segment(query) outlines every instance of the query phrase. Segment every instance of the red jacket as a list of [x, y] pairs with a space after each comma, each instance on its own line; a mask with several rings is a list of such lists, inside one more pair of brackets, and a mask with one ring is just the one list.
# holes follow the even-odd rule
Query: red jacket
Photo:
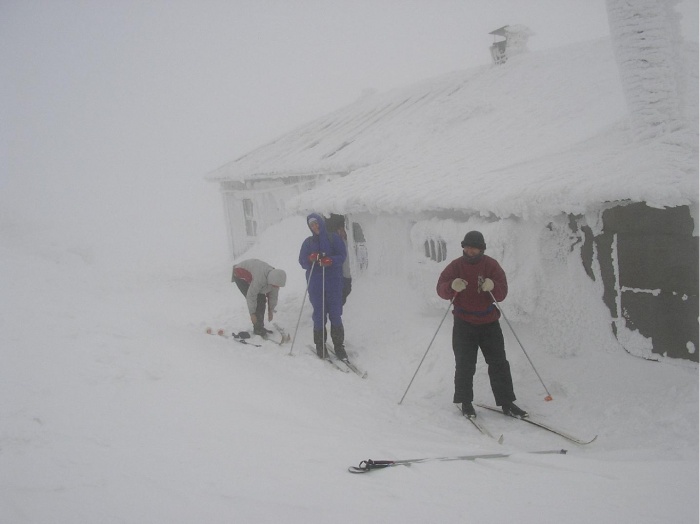
[[487, 292], [479, 292], [479, 285], [480, 279], [490, 278], [494, 283], [494, 288], [491, 292], [498, 303], [503, 301], [507, 295], [508, 287], [505, 273], [496, 260], [483, 254], [476, 263], [469, 263], [466, 255], [454, 260], [441, 272], [436, 288], [438, 296], [449, 301], [455, 295], [455, 291], [451, 288], [452, 281], [456, 278], [461, 278], [468, 282], [467, 288], [455, 296], [453, 314], [458, 317], [472, 324], [484, 324], [494, 322], [500, 318], [500, 313], [494, 304], [491, 295]]

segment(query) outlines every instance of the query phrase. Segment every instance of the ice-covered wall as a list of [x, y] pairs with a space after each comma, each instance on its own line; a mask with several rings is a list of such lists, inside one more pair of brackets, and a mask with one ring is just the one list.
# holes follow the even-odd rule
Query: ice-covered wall
[[[619, 346], [610, 328], [610, 315], [602, 301], [602, 281], [589, 278], [581, 262], [581, 248], [583, 241], [579, 233], [571, 231], [566, 214], [545, 222], [514, 220], [491, 221], [474, 216], [466, 221], [436, 218], [409, 220], [400, 220], [363, 214], [352, 218], [362, 222], [368, 243], [370, 275], [375, 278], [383, 275], [400, 276], [423, 297], [426, 310], [444, 310], [448, 303], [436, 295], [435, 287], [440, 273], [450, 261], [462, 255], [461, 240], [469, 230], [479, 230], [484, 234], [487, 246], [486, 254], [497, 260], [505, 270], [509, 283], [509, 295], [502, 304], [503, 311], [513, 326], [531, 324], [538, 333], [537, 348], [525, 348], [566, 357], [575, 355], [582, 346], [581, 341], [595, 341], [597, 346], [613, 350]], [[425, 256], [424, 243], [426, 239], [444, 240], [447, 248], [445, 261], [434, 261]], [[504, 321], [503, 330], [509, 329]]]
[[[662, 210], [631, 204], [582, 216], [562, 214], [544, 219], [523, 220], [516, 218], [497, 220], [474, 216], [468, 218], [378, 217], [367, 214], [359, 218], [371, 242], [367, 243], [372, 276], [400, 276], [422, 296], [426, 311], [444, 309], [447, 303], [434, 292], [438, 276], [450, 261], [463, 255], [460, 242], [469, 230], [479, 230], [484, 234], [487, 246], [486, 254], [497, 260], [505, 270], [509, 284], [509, 294], [502, 307], [505, 314], [513, 323], [533, 325], [538, 335], [537, 345], [542, 349], [560, 356], [575, 356], [582, 340], [595, 341], [597, 347], [613, 349], [623, 346], [627, 353], [654, 360], [660, 354], [697, 361], [697, 277], [697, 239], [692, 236], [692, 221], [686, 207]], [[426, 249], [426, 240], [432, 246], [444, 245], [444, 249]], [[668, 267], [670, 271], [658, 272], [657, 267]]]

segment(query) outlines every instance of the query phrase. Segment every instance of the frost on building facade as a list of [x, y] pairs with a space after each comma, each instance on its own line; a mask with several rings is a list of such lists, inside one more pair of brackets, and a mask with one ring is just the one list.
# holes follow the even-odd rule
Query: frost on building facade
[[655, 0], [608, 1], [612, 38], [539, 53], [524, 53], [505, 62], [453, 73], [383, 93], [373, 93], [308, 124], [210, 174], [208, 179], [219, 183], [225, 201], [232, 254], [238, 257], [266, 226], [288, 214], [313, 212], [345, 214], [354, 271], [389, 278], [400, 276], [435, 307], [444, 307], [434, 293], [435, 279], [447, 261], [460, 255], [459, 241], [470, 228], [484, 231], [490, 255], [502, 262], [512, 287], [508, 299], [509, 319], [534, 325], [542, 346], [560, 354], [575, 354], [579, 340], [608, 343], [612, 332], [625, 351], [648, 359], [664, 355], [698, 361], [698, 253], [697, 46], [690, 48], [678, 40], [671, 7]]
[[340, 174], [331, 173], [325, 174], [282, 174], [254, 172], [241, 174], [238, 170], [237, 160], [219, 168], [207, 176], [208, 180], [218, 182], [223, 203], [228, 238], [229, 252], [236, 258], [256, 243], [260, 234], [271, 225], [277, 223], [290, 214], [285, 205], [290, 199], [319, 185], [329, 181]]

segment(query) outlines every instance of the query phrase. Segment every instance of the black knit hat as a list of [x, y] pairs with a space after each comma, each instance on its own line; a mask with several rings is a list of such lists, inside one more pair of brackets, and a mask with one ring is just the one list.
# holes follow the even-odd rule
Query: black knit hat
[[482, 233], [478, 231], [470, 231], [465, 235], [464, 239], [461, 244], [463, 248], [468, 246], [471, 247], [475, 247], [485, 251], [486, 247], [485, 241]]

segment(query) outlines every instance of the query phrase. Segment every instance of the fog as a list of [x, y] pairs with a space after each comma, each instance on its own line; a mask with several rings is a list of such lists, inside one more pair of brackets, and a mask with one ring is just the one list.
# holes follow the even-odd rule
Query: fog
[[[91, 2], [5, 1], [0, 8], [1, 117], [0, 219], [20, 237], [30, 239], [32, 230], [41, 229], [57, 242], [119, 265], [152, 264], [194, 259], [223, 259], [227, 257], [223, 216], [217, 187], [202, 180], [205, 173], [310, 120], [353, 101], [366, 89], [385, 90], [437, 75], [490, 62], [491, 31], [507, 24], [526, 24], [534, 33], [529, 45], [532, 51], [608, 35], [605, 2], [572, 0], [502, 1], [243, 1], [232, 2], [217, 1]], [[697, 3], [683, 2], [685, 38], [697, 38]]]

